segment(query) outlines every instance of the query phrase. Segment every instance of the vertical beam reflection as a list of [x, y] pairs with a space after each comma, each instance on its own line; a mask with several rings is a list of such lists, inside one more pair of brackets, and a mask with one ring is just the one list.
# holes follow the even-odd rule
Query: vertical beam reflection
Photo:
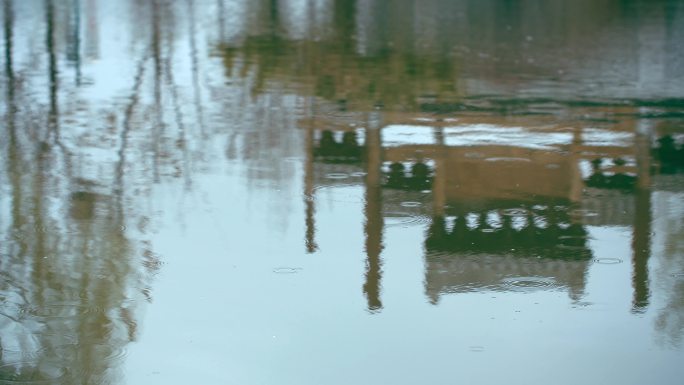
[[633, 252], [632, 265], [633, 269], [632, 278], [633, 291], [632, 312], [637, 313], [641, 313], [645, 311], [649, 304], [650, 295], [649, 282], [648, 261], [650, 256], [651, 230], [651, 223], [652, 219], [651, 210], [651, 191], [643, 189], [636, 190], [635, 203], [636, 207], [635, 214], [635, 220], [632, 239], [632, 248]]
[[645, 311], [649, 304], [650, 295], [649, 282], [648, 261], [650, 256], [651, 228], [652, 217], [651, 208], [650, 173], [650, 131], [647, 124], [637, 124], [636, 151], [638, 179], [638, 184], [635, 194], [635, 216], [632, 240], [632, 248], [633, 252], [632, 263], [633, 268], [632, 279], [633, 293], [632, 312], [641, 313]]
[[374, 312], [382, 310], [382, 303], [380, 298], [382, 273], [382, 262], [380, 258], [383, 247], [382, 243], [383, 229], [381, 184], [381, 167], [382, 163], [381, 148], [381, 131], [379, 123], [369, 119], [366, 132], [367, 164], [365, 207], [365, 248], [367, 256], [365, 283], [363, 287], [364, 294], [366, 295], [369, 311]]

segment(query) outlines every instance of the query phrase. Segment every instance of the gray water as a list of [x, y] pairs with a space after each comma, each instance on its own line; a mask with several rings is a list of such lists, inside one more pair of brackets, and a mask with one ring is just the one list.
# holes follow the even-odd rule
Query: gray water
[[680, 1], [650, 1], [270, 0], [3, 0], [0, 102], [0, 384], [681, 384], [684, 380], [684, 108], [684, 6]]

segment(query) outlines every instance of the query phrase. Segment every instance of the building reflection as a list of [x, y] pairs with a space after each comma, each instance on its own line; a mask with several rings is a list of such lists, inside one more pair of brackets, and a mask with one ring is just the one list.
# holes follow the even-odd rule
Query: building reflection
[[[383, 202], [383, 194], [425, 194], [432, 203], [421, 214], [432, 218], [425, 234], [426, 266], [426, 294], [434, 304], [442, 294], [482, 290], [513, 290], [521, 288], [506, 284], [516, 277], [533, 280], [527, 283], [565, 291], [575, 300], [582, 298], [588, 268], [592, 260], [586, 224], [580, 213], [588, 183], [580, 168], [589, 164], [592, 157], [618, 155], [634, 159], [635, 144], [606, 147], [593, 145], [580, 127], [552, 126], [536, 118], [511, 119], [491, 116], [438, 118], [417, 114], [375, 111], [357, 126], [336, 123], [334, 118], [317, 117], [301, 122], [307, 125], [309, 152], [306, 185], [323, 186], [333, 183], [320, 172], [313, 174], [316, 162], [322, 167], [344, 161], [351, 162], [349, 171], [365, 172], [365, 197], [367, 272], [363, 290], [367, 297], [369, 310], [377, 310], [380, 303], [382, 228], [384, 216], [396, 210]], [[635, 227], [635, 239], [640, 251], [635, 254], [635, 308], [648, 303], [644, 265], [648, 258], [648, 245], [644, 247], [643, 233], [648, 234], [649, 218], [641, 213], [640, 218], [647, 228]], [[333, 142], [342, 148], [342, 141], [334, 142], [334, 138], [364, 137], [364, 142], [347, 146], [363, 150], [360, 159], [350, 156], [340, 158], [339, 152], [328, 158], [321, 149]], [[315, 243], [314, 209], [307, 206], [307, 243]], [[508, 143], [489, 144], [488, 134], [496, 133], [505, 137], [508, 130]], [[620, 165], [625, 172], [636, 175], [637, 166]], [[638, 195], [649, 196], [647, 189]], [[313, 206], [315, 200], [312, 196], [308, 202]], [[316, 130], [317, 125], [327, 129]]]
[[[656, 76], [683, 71], [674, 60], [662, 67], [644, 59], [647, 50], [629, 50], [630, 43], [618, 43], [609, 55], [593, 52], [589, 43], [623, 5], [598, 6], [578, 1], [562, 12], [565, 16], [576, 12], [589, 16], [569, 29], [557, 29], [535, 18], [531, 9], [486, 3], [430, 1], [418, 6], [407, 0], [401, 8], [380, 1], [302, 2], [300, 12], [286, 11], [288, 2], [270, 2], [270, 16], [222, 42], [222, 56], [228, 77], [247, 76], [254, 78], [252, 93], [262, 93], [275, 86], [309, 97], [309, 116], [299, 122], [305, 130], [306, 250], [316, 252], [315, 188], [335, 184], [318, 169], [335, 166], [365, 174], [365, 248], [367, 255], [365, 293], [370, 311], [378, 310], [381, 306], [382, 255], [384, 223], [392, 205], [383, 198], [388, 194], [423, 193], [431, 202], [422, 214], [431, 218], [425, 237], [427, 295], [433, 303], [444, 293], [491, 288], [505, 288], [504, 281], [512, 277], [537, 277], [577, 299], [582, 296], [588, 267], [592, 260], [587, 227], [593, 219], [581, 214], [589, 206], [606, 211], [602, 225], [627, 224], [633, 228], [633, 311], [640, 312], [649, 305], [650, 197], [651, 151], [663, 171], [676, 169], [682, 150], [668, 135], [654, 141], [655, 134], [668, 134], [647, 122], [652, 108], [658, 114], [677, 114], [676, 100], [615, 102], [609, 99], [626, 90], [616, 87], [613, 95], [591, 93], [598, 101], [557, 99], [555, 95], [532, 97], [506, 97], [521, 90], [545, 89], [536, 82], [550, 81], [567, 90], [574, 88], [562, 74], [587, 67], [571, 64], [590, 56], [600, 69], [605, 58], [622, 57], [625, 71]], [[313, 3], [322, 8], [330, 30], [304, 20]], [[664, 43], [648, 55], [665, 56], [675, 30], [668, 29]], [[633, 38], [645, 39], [650, 31], [645, 25], [630, 29]], [[549, 3], [550, 12], [560, 12], [560, 3]], [[654, 6], [653, 15], [664, 18], [661, 6]], [[296, 17], [302, 19], [298, 31], [292, 30]], [[557, 47], [569, 47], [571, 55], [559, 52]], [[539, 34], [546, 34], [541, 44], [534, 42]], [[558, 57], [569, 58], [567, 63], [558, 63]], [[595, 78], [584, 72], [580, 77]]]

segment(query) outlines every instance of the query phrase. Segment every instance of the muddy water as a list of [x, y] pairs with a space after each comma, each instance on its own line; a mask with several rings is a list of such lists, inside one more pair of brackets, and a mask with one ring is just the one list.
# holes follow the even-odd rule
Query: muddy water
[[4, 0], [2, 4], [2, 71], [0, 117], [0, 384], [646, 384], [680, 384], [684, 375], [684, 31], [684, 6], [679, 1], [548, 1], [544, 2], [328, 0], [241, 1], [237, 0]]

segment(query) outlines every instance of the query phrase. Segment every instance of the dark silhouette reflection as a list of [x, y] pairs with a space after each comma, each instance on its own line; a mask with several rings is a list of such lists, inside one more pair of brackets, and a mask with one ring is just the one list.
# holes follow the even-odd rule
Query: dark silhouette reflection
[[432, 172], [429, 166], [422, 162], [418, 161], [411, 165], [410, 173], [407, 175], [404, 164], [397, 162], [392, 163], [389, 168], [384, 186], [388, 188], [420, 191], [430, 189], [432, 186]]
[[[444, 217], [435, 217], [430, 225], [425, 243], [428, 251], [445, 251], [461, 253], [503, 253], [509, 255], [537, 255], [549, 258], [586, 260], [591, 258], [592, 253], [587, 244], [587, 233], [581, 224], [571, 222], [568, 212], [568, 204], [558, 209], [550, 209], [539, 211], [512, 206], [478, 212], [459, 212], [453, 219], [452, 229], [447, 229]], [[468, 224], [468, 215], [476, 218]], [[494, 221], [490, 220], [490, 216], [495, 216]], [[491, 222], [497, 222], [494, 226]]]
[[426, 255], [426, 293], [434, 305], [442, 294], [476, 291], [509, 291], [566, 290], [573, 300], [579, 300], [584, 295], [586, 275], [593, 254], [588, 245], [587, 232], [582, 224], [571, 220], [568, 214], [568, 205], [553, 204], [542, 210], [522, 206], [513, 202], [492, 202], [487, 209], [479, 212], [458, 211], [446, 217], [442, 216], [433, 217], [425, 239]]
[[658, 144], [654, 151], [655, 156], [660, 165], [660, 173], [669, 174], [684, 170], [684, 143], [678, 145], [672, 135], [665, 135], [657, 139]]
[[[548, 258], [571, 259], [590, 259], [591, 251], [587, 245], [587, 234], [582, 225], [570, 222], [567, 213], [556, 212], [545, 215], [538, 213], [523, 215], [501, 214], [502, 210], [492, 210], [478, 214], [472, 213], [463, 213], [455, 217], [452, 230], [447, 230], [444, 217], [435, 217], [430, 226], [425, 244], [428, 251], [444, 251], [464, 253], [501, 253], [515, 255], [527, 255], [534, 254]], [[487, 220], [489, 214], [498, 214], [502, 218], [497, 226], [491, 225]], [[479, 217], [473, 224], [469, 225], [466, 216], [474, 214]], [[514, 219], [517, 223], [517, 229], [513, 225]]]
[[342, 133], [342, 138], [341, 142], [337, 142], [332, 131], [324, 129], [321, 133], [321, 137], [316, 148], [314, 148], [314, 153], [317, 158], [329, 163], [357, 163], [361, 161], [363, 151], [363, 147], [358, 144], [357, 135], [355, 131], [346, 131]]
[[[610, 174], [605, 173], [601, 169], [601, 165], [603, 161], [601, 158], [596, 158], [591, 162], [592, 166], [592, 175], [584, 181], [588, 187], [607, 189], [632, 190], [637, 186], [637, 177], [634, 175], [629, 175], [621, 172]], [[625, 162], [622, 158], [617, 158], [612, 162], [619, 167], [624, 166]]]

